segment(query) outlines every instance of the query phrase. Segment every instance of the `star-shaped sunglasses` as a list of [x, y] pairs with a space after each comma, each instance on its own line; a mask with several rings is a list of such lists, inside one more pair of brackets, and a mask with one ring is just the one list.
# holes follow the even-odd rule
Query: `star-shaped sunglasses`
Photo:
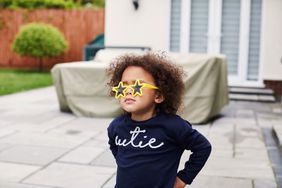
[[132, 89], [132, 94], [134, 97], [138, 95], [141, 96], [143, 95], [143, 88], [158, 89], [160, 89], [157, 87], [147, 83], [142, 83], [138, 78], [133, 85], [125, 85], [121, 80], [118, 85], [118, 86], [113, 87], [112, 90], [113, 91], [115, 92], [115, 98], [118, 99], [126, 96], [126, 92], [128, 88]]

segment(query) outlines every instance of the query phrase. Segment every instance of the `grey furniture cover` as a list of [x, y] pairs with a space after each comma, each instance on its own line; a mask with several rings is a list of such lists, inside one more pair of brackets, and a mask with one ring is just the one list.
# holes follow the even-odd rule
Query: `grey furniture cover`
[[[95, 117], [115, 117], [122, 113], [122, 111], [116, 99], [109, 96], [110, 88], [106, 85], [109, 79], [105, 72], [113, 58], [125, 53], [108, 50], [99, 51], [94, 60], [86, 62], [77, 62], [58, 64], [52, 69], [52, 75], [58, 98], [61, 111], [72, 111], [76, 116]], [[212, 56], [204, 54], [191, 54], [169, 53], [168, 56], [176, 63], [182, 66], [186, 73], [184, 80], [185, 84], [185, 94], [183, 106], [178, 113], [190, 122], [196, 124], [207, 122], [210, 118], [218, 114], [223, 107], [229, 102], [228, 94], [226, 58], [223, 56]], [[134, 52], [138, 54], [140, 52]]]

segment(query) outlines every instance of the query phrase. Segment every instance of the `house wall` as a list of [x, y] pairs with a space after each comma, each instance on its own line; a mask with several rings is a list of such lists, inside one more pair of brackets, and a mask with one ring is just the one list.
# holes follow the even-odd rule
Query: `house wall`
[[110, 46], [143, 46], [150, 47], [155, 50], [169, 50], [169, 39], [170, 17], [170, 0], [139, 0], [139, 6], [138, 10], [135, 10], [133, 5], [132, 0], [106, 0], [105, 25], [105, 45]]
[[263, 22], [262, 35], [262, 43], [263, 41], [262, 50], [262, 76], [263, 80], [282, 80], [282, 24], [281, 20], [282, 16], [282, 0], [264, 0]]
[[[140, 7], [137, 11], [133, 8], [132, 0], [106, 0], [106, 6], [105, 41], [105, 45], [124, 46], [148, 46], [156, 50], [169, 50], [170, 18], [170, 0], [139, 0]], [[262, 80], [282, 80], [282, 22], [280, 21], [282, 17], [282, 0], [263, 0], [263, 21], [262, 25], [261, 58], [262, 71], [261, 72]]]

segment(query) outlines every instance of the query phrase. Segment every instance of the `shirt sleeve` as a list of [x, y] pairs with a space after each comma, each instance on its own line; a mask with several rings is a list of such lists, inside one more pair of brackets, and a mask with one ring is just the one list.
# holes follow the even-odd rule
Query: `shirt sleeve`
[[118, 149], [116, 143], [115, 145], [115, 140], [114, 136], [115, 138], [114, 134], [115, 136], [114, 131], [114, 123], [112, 122], [109, 126], [107, 130], [108, 132], [108, 137], [109, 139], [108, 144], [110, 145], [110, 149], [114, 157], [116, 158], [117, 152]]
[[178, 127], [176, 140], [182, 148], [186, 150], [190, 150], [192, 153], [190, 156], [189, 160], [185, 163], [185, 166], [183, 170], [179, 171], [177, 175], [181, 180], [187, 184], [191, 184], [193, 180], [204, 166], [211, 152], [211, 145], [209, 141], [200, 133], [197, 130], [193, 129], [191, 125], [187, 122], [183, 120], [183, 123], [182, 123], [176, 127]]

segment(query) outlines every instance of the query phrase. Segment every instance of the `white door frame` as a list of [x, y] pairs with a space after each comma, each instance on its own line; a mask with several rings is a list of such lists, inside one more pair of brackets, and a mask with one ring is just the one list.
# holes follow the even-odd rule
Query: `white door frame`
[[[262, 81], [260, 71], [261, 73], [261, 50], [260, 50], [259, 64], [258, 63], [259, 68], [258, 81], [249, 81], [247, 80], [248, 72], [248, 63], [249, 47], [250, 27], [251, 5], [251, 0], [241, 0], [240, 24], [240, 31], [239, 48], [239, 52], [238, 71], [238, 75], [236, 76], [231, 76], [233, 75], [228, 76], [229, 84], [231, 86], [238, 86], [259, 87], [263, 87], [264, 85]], [[263, 48], [261, 46], [260, 44], [260, 49], [261, 49]], [[260, 40], [262, 41], [262, 37]]]
[[190, 26], [191, 8], [191, 0], [181, 0], [181, 9], [180, 32], [180, 52], [182, 52], [184, 53], [189, 51], [190, 32]]
[[[232, 86], [263, 87], [264, 86], [263, 82], [261, 78], [262, 66], [261, 59], [262, 61], [262, 46], [263, 44], [261, 36], [260, 47], [259, 68], [258, 81], [247, 81], [248, 67], [249, 41], [250, 22], [251, 6], [251, 0], [241, 0], [240, 23], [240, 31], [238, 61], [238, 75], [234, 76], [230, 75], [228, 77], [228, 85]], [[209, 0], [209, 26], [207, 36], [208, 41], [207, 48], [207, 54], [220, 54], [220, 47], [222, 34], [221, 33], [222, 11], [222, 0]], [[180, 46], [180, 52], [189, 52], [190, 30], [191, 1], [192, 0], [181, 0], [181, 13]], [[262, 10], [264, 7], [264, 1], [262, 0]], [[261, 29], [263, 24], [263, 19], [261, 21]], [[262, 14], [261, 18], [263, 18]]]

